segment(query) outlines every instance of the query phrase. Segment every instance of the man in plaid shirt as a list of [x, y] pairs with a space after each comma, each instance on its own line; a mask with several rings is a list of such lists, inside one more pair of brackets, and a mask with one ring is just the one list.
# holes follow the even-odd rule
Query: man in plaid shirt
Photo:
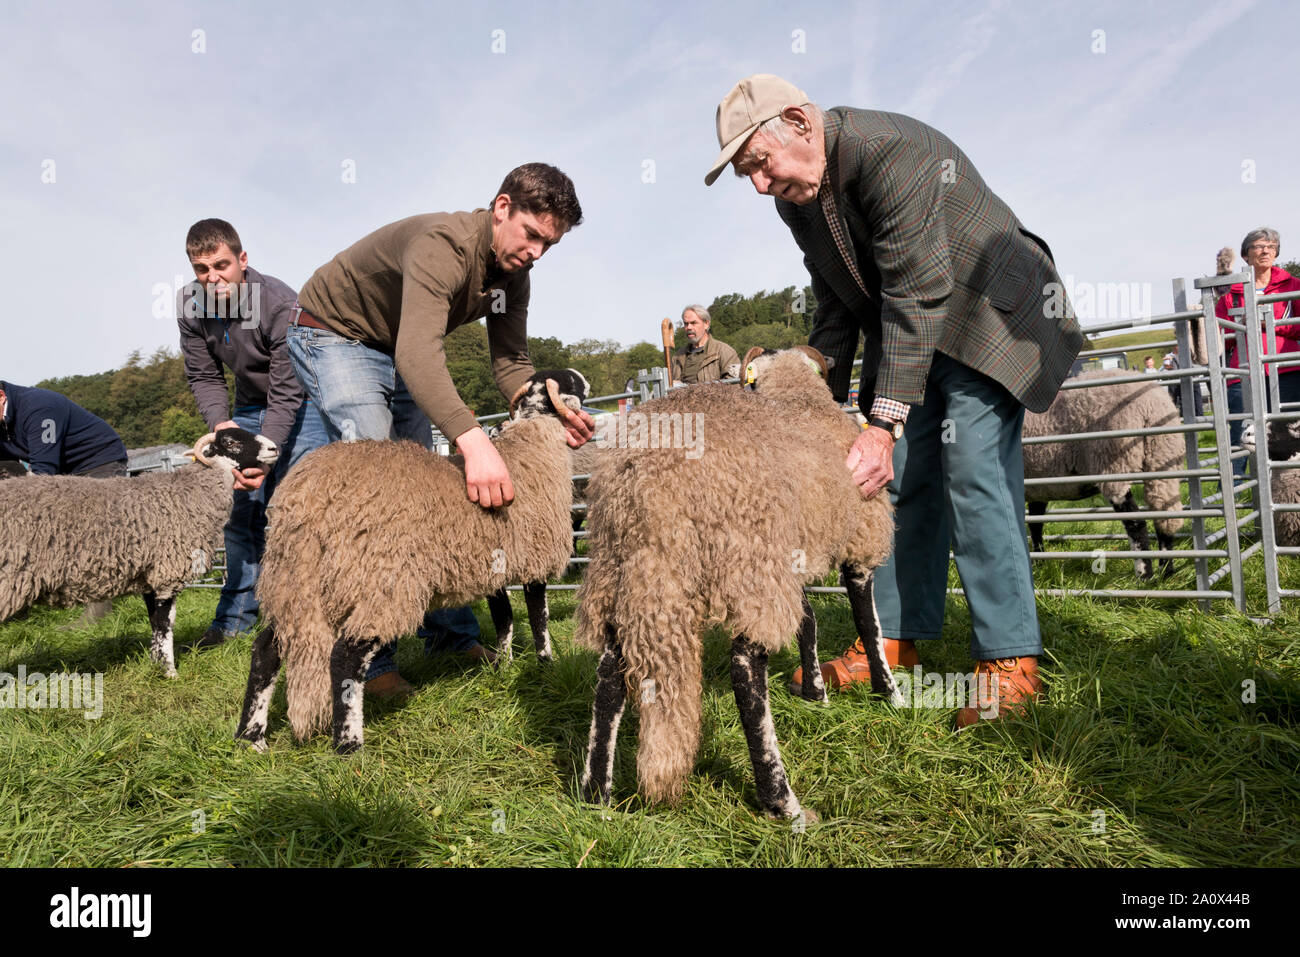
[[[967, 157], [939, 131], [904, 115], [837, 107], [823, 112], [803, 92], [779, 77], [761, 74], [740, 81], [718, 105], [717, 130], [721, 151], [704, 182], [709, 186], [729, 163], [775, 204], [804, 255], [818, 305], [809, 342], [831, 360], [830, 389], [843, 402], [860, 336], [865, 336], [860, 405], [869, 422], [845, 462], [867, 498], [886, 486], [898, 510], [894, 556], [876, 572], [875, 591], [886, 660], [895, 667], [919, 664], [914, 642], [941, 636], [950, 540], [970, 608], [976, 673], [996, 680], [1001, 709], [965, 707], [958, 715], [959, 728], [1041, 693], [1036, 657], [1042, 652], [1025, 531], [1021, 428], [1025, 408], [1044, 411], [1055, 396], [1083, 342], [1048, 249], [985, 184]], [[869, 678], [861, 638], [847, 654], [821, 666], [832, 688]]]

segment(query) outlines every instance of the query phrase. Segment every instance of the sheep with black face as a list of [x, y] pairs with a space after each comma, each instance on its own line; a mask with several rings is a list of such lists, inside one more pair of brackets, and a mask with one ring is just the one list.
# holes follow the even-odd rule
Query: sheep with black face
[[375, 653], [395, 636], [414, 632], [428, 608], [463, 605], [515, 583], [537, 583], [563, 574], [570, 556], [572, 480], [564, 425], [587, 397], [588, 383], [575, 369], [536, 372], [511, 401], [512, 418], [493, 442], [512, 476], [516, 500], [507, 508], [487, 510], [467, 500], [462, 457], [444, 457], [410, 441], [335, 442], [305, 455], [275, 493], [258, 591], [266, 627], [254, 642], [248, 688], [236, 737], [264, 750], [270, 699], [283, 657], [287, 667], [288, 719], [300, 741], [333, 719], [333, 742], [341, 753], [361, 748], [364, 674]]
[[151, 654], [169, 678], [176, 675], [173, 641], [174, 599], [186, 584], [206, 573], [223, 541], [223, 530], [231, 510], [235, 468], [270, 470], [278, 458], [278, 449], [269, 439], [232, 427], [199, 439], [192, 453], [198, 463], [173, 472], [159, 472], [131, 478], [95, 478], [75, 476], [32, 476], [0, 483], [0, 593], [0, 622], [41, 600], [64, 607], [139, 593], [144, 601], [153, 631]]

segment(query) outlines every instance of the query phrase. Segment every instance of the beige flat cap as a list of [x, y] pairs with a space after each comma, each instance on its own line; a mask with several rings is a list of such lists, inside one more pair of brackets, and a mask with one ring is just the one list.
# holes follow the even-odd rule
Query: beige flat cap
[[705, 185], [711, 185], [745, 142], [761, 124], [778, 115], [786, 106], [800, 106], [811, 101], [804, 92], [778, 76], [767, 74], [756, 74], [742, 80], [729, 91], [718, 106], [716, 120], [718, 141], [721, 151], [704, 179]]

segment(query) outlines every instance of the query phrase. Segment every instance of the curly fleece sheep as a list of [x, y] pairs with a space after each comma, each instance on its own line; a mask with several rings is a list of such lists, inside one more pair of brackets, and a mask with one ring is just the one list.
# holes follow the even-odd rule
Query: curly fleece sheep
[[196, 442], [194, 455], [209, 468], [194, 464], [175, 472], [106, 479], [71, 476], [39, 476], [0, 482], [0, 601], [0, 622], [38, 601], [65, 606], [112, 599], [124, 594], [141, 594], [153, 629], [151, 655], [169, 678], [176, 675], [173, 641], [174, 600], [185, 584], [210, 569], [212, 556], [221, 545], [232, 502], [233, 467], [271, 469], [279, 454], [273, 442], [240, 429], [226, 429]]
[[819, 354], [806, 348], [745, 359], [756, 375], [756, 393], [713, 383], [690, 387], [637, 407], [652, 434], [677, 417], [698, 416], [697, 455], [681, 448], [616, 448], [599, 457], [589, 484], [591, 561], [579, 593], [576, 640], [601, 652], [588, 753], [581, 786], [584, 800], [610, 800], [615, 738], [628, 690], [636, 699], [640, 720], [638, 776], [641, 793], [650, 800], [678, 800], [698, 749], [701, 718], [701, 634], [709, 624], [721, 622], [732, 633], [732, 684], [753, 764], [759, 802], [770, 816], [796, 817], [802, 811], [782, 766], [767, 696], [767, 657], [799, 632], [806, 698], [824, 699], [816, 653], [815, 620], [801, 588], [841, 563], [857, 626], [872, 656], [872, 689], [899, 699], [885, 660], [871, 594], [871, 571], [885, 560], [892, 545], [892, 509], [886, 495], [863, 500], [843, 462], [860, 429], [837, 405], [808, 356], [825, 365]]
[[564, 573], [571, 551], [570, 510], [572, 491], [568, 445], [558, 416], [568, 417], [586, 397], [587, 382], [574, 369], [535, 373], [511, 404], [516, 418], [503, 427], [494, 444], [508, 468], [516, 493], [512, 506], [489, 511], [467, 500], [461, 457], [443, 457], [412, 442], [366, 441], [333, 443], [306, 455], [276, 492], [258, 591], [266, 627], [254, 643], [248, 687], [236, 737], [264, 750], [269, 703], [283, 656], [287, 666], [288, 720], [299, 741], [324, 727], [333, 713], [333, 746], [344, 754], [362, 747], [363, 674], [381, 645], [417, 628], [429, 606], [461, 606], [516, 582], [539, 583]]
[[[1026, 412], [1022, 436], [1032, 437], [1176, 425], [1182, 420], [1164, 384], [1155, 382], [1132, 382], [1061, 391], [1045, 413]], [[1025, 478], [1037, 478], [1179, 470], [1185, 467], [1185, 441], [1181, 432], [1032, 445], [1023, 446]], [[1025, 486], [1030, 515], [1044, 515], [1049, 501], [1083, 499], [1100, 493], [1119, 512], [1138, 512], [1129, 480], [1091, 484], [1068, 483]], [[1157, 511], [1182, 510], [1179, 479], [1149, 479], [1144, 482], [1146, 504]], [[1173, 536], [1183, 524], [1182, 518], [1155, 519], [1158, 544], [1163, 551], [1173, 548]], [[1122, 521], [1134, 550], [1149, 551], [1149, 537], [1144, 519]], [[1082, 374], [1073, 381], [1131, 375], [1129, 370], [1098, 370]], [[1029, 523], [1034, 550], [1042, 550], [1043, 524]], [[1135, 559], [1135, 574], [1144, 579], [1152, 577], [1151, 561]], [[1173, 563], [1167, 558], [1162, 565], [1167, 575]]]
[[[1300, 460], [1300, 420], [1281, 421], [1275, 420], [1268, 423], [1268, 458], [1276, 462], [1290, 462]], [[1274, 504], [1300, 504], [1300, 469], [1272, 469], [1270, 483], [1271, 497]], [[1300, 512], [1274, 512], [1274, 521], [1276, 544], [1280, 546], [1293, 547], [1300, 546]], [[1247, 421], [1241, 437], [1242, 446], [1255, 453], [1255, 434], [1254, 423]]]

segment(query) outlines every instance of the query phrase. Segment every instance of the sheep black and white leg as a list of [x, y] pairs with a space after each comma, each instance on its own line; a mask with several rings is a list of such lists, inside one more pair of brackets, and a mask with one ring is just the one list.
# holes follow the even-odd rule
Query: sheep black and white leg
[[798, 643], [802, 667], [800, 695], [806, 700], [823, 703], [827, 698], [818, 660], [817, 643], [817, 622], [806, 594], [803, 599], [803, 615], [798, 636]]
[[800, 816], [802, 809], [788, 782], [779, 751], [767, 691], [767, 652], [741, 635], [733, 640], [731, 670], [733, 690], [751, 757], [759, 803], [770, 818], [794, 818]]
[[152, 630], [152, 636], [150, 652], [151, 659], [161, 665], [166, 677], [173, 678], [177, 676], [174, 649], [174, 637], [175, 599], [173, 595], [160, 596], [147, 592], [142, 595], [145, 604]]
[[549, 613], [545, 582], [531, 582], [523, 585], [526, 605], [538, 660], [542, 662], [549, 662], [553, 660], [553, 655], [549, 629]]
[[498, 653], [505, 662], [513, 660], [513, 649], [514, 613], [506, 589], [503, 588], [488, 596], [487, 601], [496, 634]]
[[272, 628], [268, 627], [261, 631], [253, 642], [250, 674], [240, 721], [235, 738], [249, 743], [256, 751], [263, 752], [267, 750], [266, 734], [268, 726], [269, 705], [273, 694], [281, 663], [278, 644]]
[[[1150, 551], [1148, 530], [1145, 519], [1121, 520], [1134, 550]], [[1134, 562], [1135, 575], [1140, 579], [1146, 580], [1152, 577], [1152, 562], [1146, 558], [1136, 558]], [[1130, 489], [1121, 502], [1112, 503], [1117, 512], [1136, 512], [1140, 511]], [[1169, 541], [1172, 545], [1172, 536]]]
[[[1162, 551], [1172, 550], [1174, 546], [1174, 535], [1160, 530], [1158, 523], [1156, 529], [1156, 534], [1158, 549]], [[1169, 558], [1165, 558], [1161, 560], [1161, 577], [1168, 577], [1173, 572], [1173, 561]]]
[[[549, 611], [547, 602], [545, 582], [530, 582], [523, 585], [525, 602], [539, 662], [549, 662], [554, 659], [549, 632]], [[487, 598], [497, 638], [498, 652], [508, 662], [513, 659], [514, 613], [508, 597], [507, 590], [503, 588]]]
[[383, 644], [380, 639], [357, 641], [339, 639], [331, 650], [330, 671], [333, 694], [333, 745], [339, 754], [348, 754], [359, 750], [363, 744], [363, 711], [365, 676], [370, 663]]
[[841, 567], [841, 576], [846, 588], [856, 628], [867, 654], [871, 677], [872, 693], [887, 696], [894, 705], [901, 706], [903, 699], [885, 657], [882, 630], [874, 602], [872, 582], [874, 577], [869, 570], [845, 562]]
[[607, 645], [600, 659], [597, 672], [597, 681], [586, 763], [581, 781], [581, 800], [591, 803], [609, 803], [611, 799], [614, 753], [618, 729], [626, 702], [626, 690], [622, 652], [613, 629], [607, 628]]
[[[1028, 523], [1033, 551], [1043, 551], [1044, 528], [1042, 523]], [[1044, 516], [1047, 511], [1047, 502], [1028, 502], [1028, 515], [1033, 516]]]

